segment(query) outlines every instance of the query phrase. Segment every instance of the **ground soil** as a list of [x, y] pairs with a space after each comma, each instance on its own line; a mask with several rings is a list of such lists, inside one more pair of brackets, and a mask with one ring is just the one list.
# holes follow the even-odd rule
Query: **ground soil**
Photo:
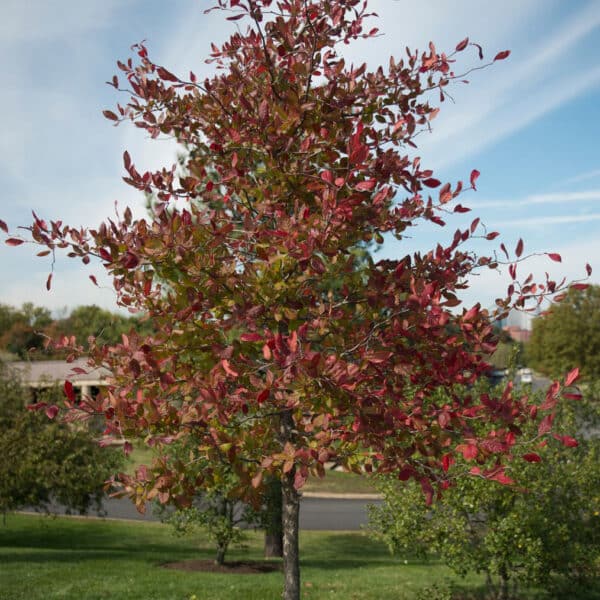
[[235, 561], [227, 562], [223, 565], [218, 565], [212, 560], [193, 560], [189, 560], [166, 563], [160, 566], [165, 568], [184, 571], [209, 572], [232, 574], [255, 574], [268, 573], [281, 570], [281, 563], [272, 563], [260, 561]]

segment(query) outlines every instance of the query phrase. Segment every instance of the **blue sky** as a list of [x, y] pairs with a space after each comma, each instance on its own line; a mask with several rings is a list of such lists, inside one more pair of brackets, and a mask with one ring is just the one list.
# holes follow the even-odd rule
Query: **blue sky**
[[[480, 216], [490, 230], [499, 230], [509, 248], [522, 236], [527, 250], [561, 252], [563, 259], [561, 266], [536, 257], [529, 263], [535, 275], [547, 270], [573, 279], [583, 276], [586, 261], [596, 268], [591, 282], [600, 283], [600, 4], [599, 0], [507, 0], [493, 3], [470, 0], [375, 0], [369, 4], [380, 16], [376, 25], [385, 36], [346, 48], [347, 59], [375, 66], [403, 53], [405, 45], [423, 50], [431, 39], [438, 48], [451, 50], [464, 36], [483, 45], [487, 58], [510, 48], [511, 58], [470, 76], [470, 84], [454, 88], [455, 103], [445, 102], [430, 135], [420, 136], [418, 153], [441, 181], [467, 180], [473, 167], [481, 171], [477, 192], [460, 199], [474, 211], [445, 229], [418, 228], [406, 243], [386, 243], [381, 255], [395, 257], [448, 240], [456, 227]], [[0, 112], [4, 116], [0, 141], [0, 216], [12, 228], [30, 222], [32, 208], [42, 217], [91, 226], [114, 214], [114, 204], [142, 207], [142, 199], [122, 182], [122, 152], [128, 149], [140, 171], [172, 163], [176, 150], [170, 141], [148, 141], [141, 132], [125, 125], [115, 128], [101, 116], [102, 109], [113, 108], [119, 97], [106, 83], [116, 71], [115, 60], [129, 57], [131, 44], [146, 39], [152, 58], [175, 72], [208, 75], [210, 67], [204, 64], [211, 41], [223, 41], [233, 26], [217, 12], [203, 15], [209, 0], [84, 0], [28, 0], [4, 0], [0, 5], [0, 64], [4, 80], [0, 100]], [[87, 280], [90, 273], [101, 276], [101, 267], [86, 271], [67, 257], [57, 261], [52, 292], [44, 290], [49, 263], [36, 257], [33, 246], [10, 248], [0, 245], [0, 303], [18, 305], [28, 300], [55, 310], [91, 303], [114, 309], [114, 296], [108, 288], [99, 290]], [[507, 277], [482, 272], [464, 298], [467, 303], [481, 301], [485, 306], [506, 289]]]

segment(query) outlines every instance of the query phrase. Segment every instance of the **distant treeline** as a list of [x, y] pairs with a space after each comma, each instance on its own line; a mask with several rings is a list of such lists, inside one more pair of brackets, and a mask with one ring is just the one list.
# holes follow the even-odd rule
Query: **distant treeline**
[[7, 360], [27, 359], [32, 360], [44, 360], [63, 357], [63, 353], [55, 351], [47, 340], [58, 339], [63, 336], [76, 336], [77, 342], [85, 346], [89, 337], [93, 336], [102, 342], [110, 344], [121, 340], [121, 335], [133, 329], [142, 333], [151, 333], [151, 324], [137, 317], [130, 317], [117, 314], [93, 305], [77, 307], [66, 316], [55, 318], [47, 308], [36, 306], [32, 303], [25, 303], [19, 308], [0, 303], [0, 358]]

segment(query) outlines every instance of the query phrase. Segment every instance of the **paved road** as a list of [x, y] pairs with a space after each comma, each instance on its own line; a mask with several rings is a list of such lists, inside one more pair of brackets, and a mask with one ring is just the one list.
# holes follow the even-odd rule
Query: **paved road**
[[[358, 530], [367, 523], [367, 517], [366, 504], [378, 503], [378, 500], [329, 498], [311, 498], [302, 498], [300, 514], [300, 528], [304, 530]], [[107, 518], [130, 519], [156, 522], [157, 518], [153, 513], [150, 507], [143, 516], [137, 511], [129, 499], [112, 499], [105, 500], [104, 506]], [[52, 511], [60, 514], [64, 512], [59, 506], [53, 506]]]

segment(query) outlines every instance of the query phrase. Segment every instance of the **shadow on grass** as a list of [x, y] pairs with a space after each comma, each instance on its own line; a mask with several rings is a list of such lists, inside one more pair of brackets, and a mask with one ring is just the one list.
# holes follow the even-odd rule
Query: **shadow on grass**
[[[180, 557], [195, 555], [200, 557], [211, 556], [214, 552], [208, 543], [201, 544], [178, 538], [164, 531], [157, 530], [148, 534], [143, 527], [135, 527], [104, 521], [82, 521], [48, 517], [31, 517], [27, 518], [10, 516], [5, 527], [0, 524], [0, 547], [4, 548], [2, 561], [22, 561], [25, 553], [19, 549], [38, 549], [30, 554], [39, 556], [41, 560], [57, 560], [62, 561], [83, 560], [101, 557], [118, 559], [126, 555], [130, 558], [136, 557], [149, 559], [154, 555]], [[9, 552], [11, 548], [16, 549], [14, 553]]]
[[355, 533], [330, 534], [320, 533], [317, 539], [304, 539], [301, 544], [301, 563], [303, 567], [308, 567], [328, 570], [347, 569], [356, 569], [362, 567], [385, 567], [396, 566], [401, 567], [406, 565], [415, 566], [429, 566], [434, 563], [410, 557], [391, 555], [384, 544], [370, 538], [363, 534]]

